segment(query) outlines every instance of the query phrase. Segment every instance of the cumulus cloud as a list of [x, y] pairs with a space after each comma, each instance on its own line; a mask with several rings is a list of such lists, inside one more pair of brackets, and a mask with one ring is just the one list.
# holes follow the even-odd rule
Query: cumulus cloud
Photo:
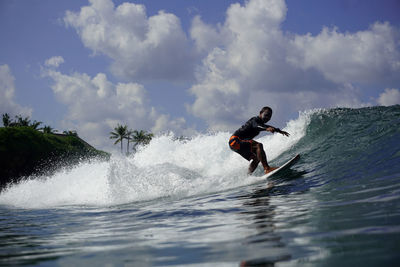
[[195, 46], [198, 52], [208, 52], [215, 47], [219, 46], [219, 45], [223, 44], [223, 37], [221, 33], [221, 27], [216, 28], [211, 25], [208, 25], [202, 21], [200, 16], [195, 16], [192, 22], [191, 30], [190, 31], [192, 39], [195, 41]]
[[400, 81], [400, 53], [399, 49], [400, 33], [388, 23], [384, 23], [376, 22], [367, 30], [354, 33], [341, 33], [335, 28], [331, 29], [325, 28], [316, 37], [309, 34], [302, 36], [297, 35], [291, 43], [293, 47], [292, 53], [287, 57], [291, 62], [297, 66], [304, 69], [314, 68], [320, 71], [324, 76], [327, 79], [337, 83], [344, 83], [349, 81], [363, 83], [379, 81]]
[[155, 15], [147, 17], [145, 5], [124, 2], [116, 8], [111, 0], [90, 0], [88, 6], [83, 6], [79, 12], [67, 11], [64, 20], [67, 26], [73, 27], [79, 35], [84, 45], [94, 52], [106, 55], [112, 59], [113, 63], [111, 67], [113, 74], [131, 80], [159, 79], [170, 80], [188, 80], [192, 78], [194, 63], [188, 39], [182, 29], [179, 18], [173, 14], [162, 11]]
[[63, 62], [64, 64], [64, 58], [60, 56], [56, 56], [51, 58], [50, 58], [45, 61], [45, 66], [49, 67], [53, 67], [58, 68]]
[[69, 130], [78, 130], [78, 134], [97, 147], [105, 148], [109, 148], [111, 144], [108, 138], [111, 130], [119, 124], [126, 124], [133, 129], [140, 129], [149, 130], [155, 133], [162, 131], [171, 130], [178, 132], [182, 132], [186, 121], [182, 118], [171, 119], [167, 114], [161, 114], [151, 105], [143, 85], [136, 83], [119, 83], [115, 84], [109, 81], [107, 77], [104, 73], [98, 73], [94, 78], [84, 73], [65, 74], [51, 68], [43, 68], [43, 76], [51, 78], [54, 81], [51, 87], [58, 101], [68, 107], [68, 111], [62, 123], [63, 127]]
[[[275, 110], [273, 120], [285, 121], [301, 110], [320, 107], [357, 107], [365, 105], [362, 100], [367, 98], [362, 86], [380, 85], [389, 88], [398, 88], [400, 81], [400, 30], [386, 22], [377, 22], [362, 31], [342, 33], [337, 27], [325, 28], [316, 35], [307, 34], [301, 35], [283, 31], [281, 25], [285, 21], [288, 8], [284, 0], [249, 0], [242, 4], [236, 3], [228, 7], [225, 21], [215, 25], [206, 24], [199, 15], [193, 18], [189, 38], [183, 30], [178, 17], [173, 14], [161, 11], [152, 16], [148, 16], [144, 5], [125, 2], [117, 6], [110, 0], [92, 0], [77, 12], [67, 11], [64, 17], [64, 24], [75, 29], [86, 47], [92, 50], [94, 54], [102, 54], [112, 59], [112, 74], [133, 81], [161, 79], [172, 81], [194, 79], [189, 91], [194, 97], [194, 101], [186, 106], [189, 113], [204, 120], [212, 130], [232, 130], [249, 117], [257, 113], [262, 106], [269, 105]], [[147, 114], [155, 114], [150, 121], [158, 120], [152, 127], [163, 129], [174, 125], [168, 116], [155, 113], [150, 109], [145, 109]], [[110, 83], [105, 76], [102, 87], [96, 86], [97, 97], [115, 95], [117, 85]], [[135, 98], [148, 102], [145, 90], [142, 85], [141, 89], [128, 89], [135, 92]], [[47, 66], [58, 66], [63, 60], [54, 58]], [[94, 86], [98, 77], [83, 77]], [[175, 120], [175, 125], [181, 125], [183, 121]], [[133, 102], [134, 97], [130, 95], [126, 98]], [[121, 104], [129, 107], [132, 102]]]
[[15, 102], [14, 96], [15, 92], [15, 79], [11, 72], [9, 66], [5, 64], [6, 65], [0, 65], [0, 114], [8, 113], [11, 117], [16, 115], [31, 116], [32, 112], [32, 108], [24, 107]]
[[391, 89], [387, 88], [383, 93], [381, 93], [377, 100], [378, 104], [384, 106], [389, 106], [393, 105], [400, 104], [400, 93], [399, 89], [394, 89], [396, 88]]
[[341, 33], [335, 28], [331, 29], [325, 28], [317, 35], [299, 35], [283, 32], [280, 26], [286, 17], [287, 8], [284, 0], [250, 0], [243, 5], [233, 4], [228, 8], [225, 23], [215, 26], [206, 24], [197, 16], [192, 22], [191, 36], [195, 43], [197, 49], [206, 55], [196, 73], [196, 82], [190, 89], [196, 100], [188, 107], [188, 111], [206, 121], [212, 130], [231, 130], [250, 116], [257, 114], [260, 108], [265, 105], [272, 106], [275, 119], [288, 119], [287, 115], [310, 108], [343, 106], [352, 107], [362, 106], [362, 83], [400, 83], [400, 70], [399, 31], [388, 23], [376, 23], [366, 30], [354, 33]]

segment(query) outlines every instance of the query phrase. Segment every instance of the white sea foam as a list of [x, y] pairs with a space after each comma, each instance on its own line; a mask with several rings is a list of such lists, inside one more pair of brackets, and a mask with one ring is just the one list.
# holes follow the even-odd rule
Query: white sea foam
[[[84, 162], [70, 169], [62, 170], [51, 176], [23, 181], [4, 190], [0, 195], [0, 205], [8, 205], [25, 208], [43, 208], [70, 205], [106, 206], [165, 197], [183, 197], [225, 190], [257, 182], [261, 179], [256, 176], [247, 176], [248, 162], [239, 155], [231, 151], [228, 146], [229, 132], [220, 132], [213, 134], [205, 134], [186, 141], [174, 140], [172, 135], [165, 135], [154, 138], [148, 146], [140, 148], [136, 154], [130, 157], [114, 156], [107, 162], [94, 161], [90, 162]], [[274, 159], [297, 143], [305, 134], [311, 112], [300, 113], [298, 119], [290, 121], [284, 129], [292, 135], [288, 138], [279, 134], [263, 136], [257, 140], [263, 143], [269, 160]]]

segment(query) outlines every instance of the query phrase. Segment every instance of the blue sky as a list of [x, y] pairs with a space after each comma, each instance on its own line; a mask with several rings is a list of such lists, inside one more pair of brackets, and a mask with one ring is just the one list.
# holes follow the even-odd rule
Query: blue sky
[[348, 0], [330, 1], [266, 0], [234, 1], [156, 0], [152, 1], [104, 0], [83, 1], [73, 0], [1, 0], [0, 5], [0, 113], [23, 114], [60, 130], [77, 130], [79, 135], [95, 146], [106, 149], [110, 147], [109, 133], [118, 123], [126, 124], [134, 129], [145, 129], [156, 133], [172, 131], [179, 135], [189, 135], [209, 131], [232, 131], [251, 116], [255, 115], [263, 105], [269, 105], [275, 110], [271, 123], [283, 128], [288, 120], [298, 117], [298, 112], [314, 108], [355, 107], [400, 104], [400, 2], [396, 0]]

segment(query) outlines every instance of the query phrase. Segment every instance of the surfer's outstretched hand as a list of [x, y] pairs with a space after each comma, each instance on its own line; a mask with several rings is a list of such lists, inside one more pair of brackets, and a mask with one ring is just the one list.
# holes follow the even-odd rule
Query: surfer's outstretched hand
[[286, 136], [289, 137], [290, 135], [288, 132], [284, 131], [281, 130], [277, 128], [276, 131], [281, 134]]
[[285, 131], [284, 131], [280, 131], [280, 133], [288, 137], [291, 135], [287, 132]]
[[278, 132], [279, 133], [288, 137], [289, 136], [291, 135], [288, 132], [284, 131], [281, 130], [281, 129], [270, 126], [271, 127], [269, 127], [264, 130], [269, 131], [272, 133]]

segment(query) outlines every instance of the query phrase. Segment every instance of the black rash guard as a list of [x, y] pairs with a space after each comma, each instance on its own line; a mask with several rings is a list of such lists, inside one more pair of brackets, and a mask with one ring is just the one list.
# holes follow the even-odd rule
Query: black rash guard
[[245, 140], [250, 140], [257, 136], [261, 131], [265, 131], [268, 127], [272, 127], [264, 124], [262, 120], [259, 116], [257, 116], [248, 120], [241, 128], [234, 132], [233, 136], [238, 136], [240, 139]]

